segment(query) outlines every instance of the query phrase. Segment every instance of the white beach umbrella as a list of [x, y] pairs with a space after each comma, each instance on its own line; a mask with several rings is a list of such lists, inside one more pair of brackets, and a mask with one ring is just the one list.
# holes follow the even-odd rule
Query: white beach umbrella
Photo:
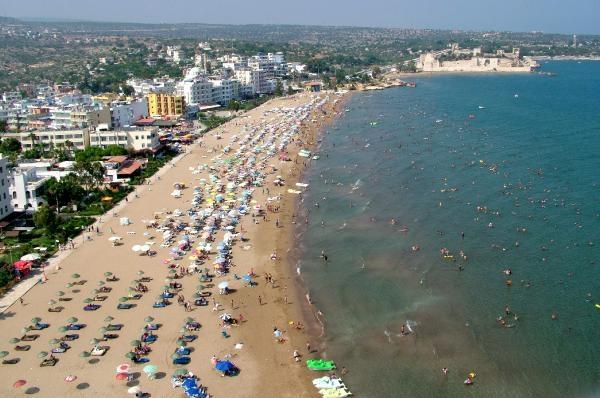
[[20, 258], [21, 261], [33, 261], [38, 260], [42, 257], [39, 254], [35, 253], [31, 253], [26, 255], [25, 255]]
[[132, 249], [134, 252], [138, 252], [142, 251], [142, 246], [140, 245], [134, 245], [132, 248]]
[[146, 244], [145, 244], [141, 246], [140, 247], [140, 251], [143, 252], [148, 252], [150, 250], [150, 246]]
[[225, 281], [221, 282], [220, 282], [218, 286], [219, 289], [223, 289], [228, 288], [229, 284], [229, 282]]
[[122, 240], [123, 238], [119, 236], [112, 236], [107, 239], [111, 242], [114, 242]]

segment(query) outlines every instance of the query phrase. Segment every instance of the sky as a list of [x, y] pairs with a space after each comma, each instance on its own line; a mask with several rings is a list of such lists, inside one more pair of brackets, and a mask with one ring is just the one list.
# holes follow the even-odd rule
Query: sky
[[194, 22], [201, 23], [339, 25], [352, 26], [426, 28], [476, 30], [541, 31], [549, 33], [559, 33], [600, 34], [600, 0], [295, 0], [112, 0], [0, 0], [0, 15], [14, 17], [75, 19], [79, 20], [160, 23]]

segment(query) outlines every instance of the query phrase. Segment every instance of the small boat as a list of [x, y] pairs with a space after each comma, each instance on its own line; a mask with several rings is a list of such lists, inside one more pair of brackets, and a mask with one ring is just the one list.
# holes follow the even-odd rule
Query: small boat
[[485, 107], [480, 105], [480, 106], [477, 107], [480, 109], [485, 109]]

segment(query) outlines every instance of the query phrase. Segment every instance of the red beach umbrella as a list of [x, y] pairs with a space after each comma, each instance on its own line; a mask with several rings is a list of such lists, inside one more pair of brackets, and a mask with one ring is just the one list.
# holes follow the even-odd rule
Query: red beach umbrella
[[25, 380], [19, 379], [21, 380], [17, 380], [13, 385], [14, 388], [18, 388], [21, 387], [27, 383]]
[[66, 382], [72, 382], [76, 380], [77, 378], [77, 376], [75, 375], [68, 375], [65, 379]]
[[118, 380], [124, 380], [128, 379], [128, 373], [123, 372], [121, 373], [116, 374], [115, 378]]

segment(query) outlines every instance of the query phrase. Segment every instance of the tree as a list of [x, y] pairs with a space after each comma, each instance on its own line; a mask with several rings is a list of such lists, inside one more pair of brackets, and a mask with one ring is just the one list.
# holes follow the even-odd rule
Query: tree
[[294, 91], [291, 85], [288, 85], [287, 92], [288, 95], [293, 95], [294, 93]]
[[22, 147], [20, 141], [14, 138], [6, 138], [0, 142], [0, 152], [3, 153], [7, 154], [12, 153], [17, 153], [21, 152]]
[[374, 66], [372, 70], [372, 74], [373, 78], [377, 78], [381, 73], [381, 68], [378, 66]]
[[58, 212], [61, 206], [79, 202], [85, 195], [85, 191], [80, 185], [78, 177], [75, 174], [71, 173], [58, 180], [52, 177], [48, 180], [44, 186], [43, 191], [43, 196], [48, 203], [56, 205]]
[[274, 93], [275, 96], [282, 96], [283, 94], [283, 86], [281, 80], [277, 80]]
[[104, 181], [104, 177], [105, 169], [101, 163], [97, 161], [83, 160], [77, 160], [74, 167], [75, 172], [84, 188], [88, 192], [89, 192], [97, 188]]
[[50, 234], [56, 231], [57, 223], [57, 219], [56, 214], [46, 205], [44, 205], [39, 207], [37, 211], [34, 212], [33, 216], [33, 220], [36, 227], [40, 228], [44, 228]]
[[241, 106], [239, 102], [240, 101], [234, 100], [230, 100], [228, 104], [228, 109], [235, 111], [237, 111], [239, 110]]
[[4, 133], [8, 131], [8, 124], [6, 120], [0, 120], [0, 133]]

